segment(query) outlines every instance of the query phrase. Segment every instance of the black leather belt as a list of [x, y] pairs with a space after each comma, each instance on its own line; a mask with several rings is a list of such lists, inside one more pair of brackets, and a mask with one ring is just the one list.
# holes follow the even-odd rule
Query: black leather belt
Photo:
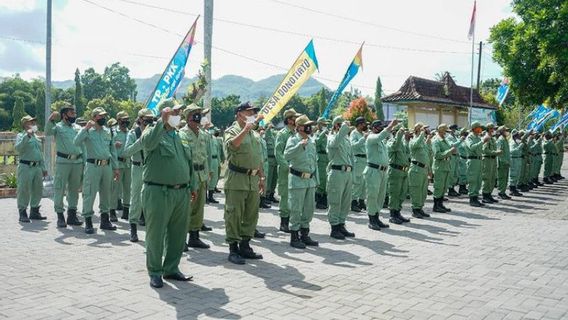
[[468, 157], [462, 156], [459, 157], [466, 160], [468, 159]]
[[327, 152], [325, 151], [319, 151], [316, 153], [321, 154], [327, 154]]
[[367, 157], [366, 154], [356, 154], [355, 157], [362, 158], [366, 158]]
[[525, 157], [523, 156], [513, 156], [510, 158], [517, 159], [521, 159]]
[[402, 171], [407, 172], [409, 167], [407, 166], [403, 166], [396, 164], [390, 164], [390, 168], [391, 167], [398, 170]]
[[269, 155], [266, 157], [271, 158], [275, 158], [275, 156], [273, 155]]
[[248, 169], [236, 166], [231, 163], [229, 163], [228, 166], [229, 169], [235, 172], [245, 174], [251, 176], [256, 176], [260, 174], [260, 170], [258, 169]]
[[40, 161], [31, 161], [23, 160], [19, 160], [19, 163], [34, 167], [39, 165], [42, 162]]
[[145, 181], [144, 183], [150, 186], [156, 186], [165, 187], [169, 189], [186, 189], [189, 185], [188, 183], [182, 184], [173, 185], [163, 184], [151, 182]]
[[212, 159], [217, 159], [218, 157], [218, 155], [212, 155]]
[[545, 154], [556, 155], [558, 155], [558, 153], [551, 153], [545, 152]]
[[334, 170], [349, 172], [353, 171], [352, 170], [352, 166], [348, 165], [331, 165], [331, 169]]
[[67, 154], [60, 152], [56, 152], [56, 155], [59, 157], [64, 158], [70, 160], [75, 160], [81, 158], [82, 158], [82, 154]]
[[193, 168], [196, 171], [200, 171], [205, 170], [205, 166], [202, 164], [195, 164], [194, 163]]
[[418, 166], [418, 167], [425, 168], [426, 166], [425, 164], [417, 161], [411, 161], [411, 163]]
[[289, 170], [290, 173], [303, 179], [311, 179], [314, 175], [314, 173], [307, 173], [296, 170], [290, 167]]
[[368, 167], [380, 170], [381, 171], [386, 171], [388, 167], [389, 166], [375, 164], [373, 163], [368, 162], [367, 165]]
[[469, 156], [468, 159], [473, 160], [481, 160], [482, 158], [483, 157], [475, 156]]
[[132, 161], [132, 164], [136, 166], [141, 166], [142, 164], [142, 162], [140, 161]]
[[126, 158], [120, 157], [116, 158], [121, 162], [127, 162], [128, 159]]
[[96, 164], [94, 165], [101, 166], [105, 166], [110, 164], [110, 160], [108, 159], [87, 159], [86, 161], [89, 163]]
[[494, 155], [484, 155], [483, 158], [486, 159], [494, 159], [497, 157]]

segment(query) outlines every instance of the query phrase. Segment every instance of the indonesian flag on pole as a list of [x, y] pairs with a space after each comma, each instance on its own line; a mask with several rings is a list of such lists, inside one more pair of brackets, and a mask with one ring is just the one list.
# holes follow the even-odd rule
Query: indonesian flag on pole
[[474, 1], [474, 5], [470, 23], [470, 27], [468, 35], [468, 39], [472, 39], [474, 35], [475, 31], [476, 10], [476, 1]]

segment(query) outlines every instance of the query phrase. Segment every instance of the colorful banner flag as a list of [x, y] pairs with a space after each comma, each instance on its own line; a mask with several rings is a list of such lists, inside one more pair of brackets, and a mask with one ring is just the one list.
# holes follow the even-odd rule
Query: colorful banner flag
[[476, 1], [474, 1], [474, 5], [472, 14], [470, 22], [470, 28], [468, 34], [468, 39], [470, 39], [471, 40], [474, 36], [475, 32], [476, 14]]
[[152, 93], [147, 100], [146, 107], [152, 111], [155, 115], [159, 115], [159, 110], [156, 109], [161, 100], [170, 98], [173, 96], [185, 73], [184, 70], [192, 47], [194, 43], [194, 38], [197, 20], [200, 18], [198, 16], [185, 37], [168, 64]]
[[508, 80], [509, 79], [505, 78], [504, 79], [500, 86], [497, 90], [496, 98], [500, 107], [502, 106], [504, 102], [507, 97], [509, 90], [509, 85]]
[[311, 40], [296, 60], [288, 72], [271, 97], [267, 101], [260, 111], [260, 113], [265, 115], [263, 122], [269, 122], [273, 117], [277, 115], [290, 99], [310, 77], [318, 69], [318, 62], [314, 51], [313, 40]]
[[548, 121], [560, 117], [560, 112], [559, 114], [558, 110], [548, 108], [544, 105], [541, 105], [531, 112], [527, 118], [532, 118], [531, 122], [528, 124], [527, 129], [532, 130], [541, 131], [544, 126]]
[[554, 109], [555, 110], [552, 110], [543, 116], [538, 122], [538, 123], [534, 129], [539, 132], [543, 129], [546, 123], [553, 119], [560, 117], [560, 114], [558, 110]]
[[560, 127], [564, 127], [564, 126], [568, 125], [568, 112], [565, 112], [564, 114], [550, 130], [550, 132], [553, 132]]
[[363, 67], [362, 60], [362, 50], [364, 43], [363, 43], [356, 54], [348, 68], [343, 78], [334, 94], [325, 109], [323, 113], [322, 117], [329, 118], [329, 114], [331, 110], [347, 85], [355, 76], [358, 73], [359, 69]]

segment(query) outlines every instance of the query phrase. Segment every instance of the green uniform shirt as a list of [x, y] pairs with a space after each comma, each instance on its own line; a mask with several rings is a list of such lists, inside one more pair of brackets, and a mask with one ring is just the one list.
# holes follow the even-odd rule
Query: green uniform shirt
[[398, 166], [408, 167], [410, 163], [408, 149], [405, 142], [403, 138], [404, 134], [403, 130], [399, 130], [394, 138], [390, 139], [387, 145], [388, 145], [389, 164], [400, 165]]
[[[239, 146], [235, 147], [232, 143], [233, 139], [239, 135], [243, 129], [236, 120], [225, 132], [224, 138], [224, 142], [227, 152], [227, 159], [229, 163], [241, 168], [248, 169], [262, 169], [263, 164], [262, 162], [261, 137], [253, 130], [249, 131]], [[250, 176], [246, 174], [235, 172], [229, 169], [227, 172], [224, 188], [228, 190], [258, 191], [259, 180], [259, 176]]]
[[[129, 168], [131, 167], [131, 163], [129, 158], [125, 152], [126, 143], [128, 131], [123, 131], [119, 130], [117, 131], [116, 131], [113, 137], [112, 143], [115, 144], [115, 142], [120, 141], [122, 145], [118, 148], [116, 148], [117, 157], [118, 162], [118, 168], [120, 169]], [[122, 161], [118, 160], [118, 158], [122, 158], [126, 161]]]
[[558, 153], [558, 150], [556, 145], [552, 139], [550, 140], [546, 140], [543, 147], [544, 151], [545, 154], [550, 155], [554, 155]]
[[450, 158], [452, 154], [451, 147], [444, 137], [444, 139], [437, 135], [432, 141], [432, 148], [434, 155], [434, 159], [433, 170], [434, 172], [439, 171], [450, 171]]
[[410, 144], [410, 151], [411, 161], [416, 161], [421, 163], [425, 165], [424, 169], [428, 171], [430, 166], [430, 147], [425, 141], [425, 133], [421, 132], [418, 136], [411, 139]]
[[45, 164], [43, 160], [43, 156], [41, 148], [41, 142], [39, 138], [34, 134], [30, 138], [26, 132], [22, 132], [17, 134], [15, 148], [19, 155], [19, 159], [27, 161], [41, 162], [41, 166], [43, 171], [45, 171]]
[[[366, 149], [365, 138], [364, 134], [360, 132], [357, 130], [353, 130], [350, 136], [350, 141], [354, 155], [366, 155]], [[365, 159], [361, 158], [358, 160], [365, 161]]]
[[501, 150], [502, 152], [498, 157], [499, 164], [501, 164], [506, 165], [510, 163], [510, 158], [511, 156], [509, 144], [504, 136], [501, 135], [498, 139], [497, 142], [497, 150]]
[[388, 166], [389, 160], [386, 147], [384, 143], [386, 139], [387, 139], [391, 136], [389, 131], [384, 130], [379, 133], [372, 133], [367, 137], [366, 144], [366, 148], [367, 158], [368, 162], [374, 164], [379, 165]]
[[289, 173], [289, 180], [288, 184], [290, 189], [301, 188], [315, 188], [318, 183], [317, 158], [315, 143], [308, 137], [306, 146], [301, 144], [302, 138], [299, 133], [297, 133], [288, 139], [284, 153], [284, 157], [289, 163], [291, 168], [292, 168], [303, 173], [309, 173], [313, 174], [313, 177], [309, 179], [305, 179]]
[[483, 156], [495, 156], [497, 153], [497, 148], [496, 141], [494, 137], [491, 137], [488, 141], [488, 142], [483, 144], [482, 151]]
[[[48, 136], [54, 136], [56, 144], [56, 151], [62, 153], [70, 155], [79, 155], [83, 153], [82, 149], [74, 144], [74, 140], [78, 133], [81, 127], [75, 124], [68, 125], [65, 121], [61, 121], [56, 124], [54, 121], [48, 121], [45, 126], [45, 134]], [[83, 163], [84, 159], [80, 157], [76, 159], [69, 159], [61, 157], [56, 157], [56, 163], [77, 164]]]
[[278, 165], [281, 166], [288, 166], [288, 164], [283, 155], [286, 144], [290, 136], [291, 136], [295, 133], [287, 127], [289, 126], [286, 126], [279, 131], [276, 137], [275, 150], [275, 154], [274, 154]]
[[514, 159], [512, 158], [519, 159], [522, 157], [522, 144], [511, 138], [509, 144], [510, 155], [509, 159]]
[[328, 167], [332, 165], [346, 165], [353, 166], [354, 162], [354, 158], [352, 150], [351, 145], [347, 137], [350, 128], [346, 125], [342, 125], [337, 133], [331, 133], [328, 137], [327, 150], [329, 162]]
[[[197, 134], [190, 128], [187, 126], [179, 130], [179, 136], [184, 146], [189, 149], [191, 153], [195, 182], [193, 183], [192, 190], [196, 190], [198, 184], [200, 183], [207, 182], [209, 178], [209, 169], [210, 155], [208, 151], [209, 143], [208, 135], [201, 129], [199, 129]], [[203, 169], [197, 170], [197, 169], [203, 165]]]
[[131, 161], [143, 162], [143, 153], [142, 149], [143, 149], [140, 137], [141, 137], [142, 133], [139, 127], [136, 128], [129, 131], [127, 136], [126, 143], [123, 153], [123, 157], [131, 157]]
[[274, 130], [271, 128], [265, 129], [264, 140], [266, 142], [267, 152], [268, 156], [272, 156], [272, 158], [275, 154], [275, 139]]
[[318, 132], [315, 138], [315, 143], [318, 160], [318, 162], [327, 164], [329, 160], [328, 157], [327, 152], [327, 148], [328, 132], [329, 132], [327, 128], [324, 128], [324, 129]]
[[74, 143], [77, 146], [84, 145], [86, 154], [85, 159], [109, 160], [113, 169], [117, 169], [118, 167], [116, 152], [116, 148], [112, 142], [111, 132], [108, 128], [104, 127], [97, 129], [93, 127], [88, 130], [85, 128], [81, 129], [75, 138]]
[[466, 142], [468, 157], [481, 157], [482, 155], [482, 150], [483, 142], [480, 137], [472, 133], [470, 133], [467, 138]]

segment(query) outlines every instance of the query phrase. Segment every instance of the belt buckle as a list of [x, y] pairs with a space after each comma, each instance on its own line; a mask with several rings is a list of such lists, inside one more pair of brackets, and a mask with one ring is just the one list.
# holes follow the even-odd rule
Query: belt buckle
[[28, 164], [32, 167], [35, 167], [38, 163], [34, 161], [30, 161], [30, 164]]
[[108, 164], [108, 160], [98, 160], [98, 165], [101, 166], [106, 166]]
[[309, 173], [302, 173], [301, 176], [301, 178], [305, 179], [309, 179], [311, 178], [311, 174]]
[[250, 169], [249, 171], [249, 175], [254, 176], [256, 176], [259, 170], [257, 169]]
[[353, 169], [349, 166], [344, 166], [345, 170], [345, 172], [351, 172], [351, 169]]
[[70, 155], [69, 160], [75, 160], [79, 157], [76, 155], [72, 155], [74, 154]]
[[173, 189], [180, 189], [181, 187], [181, 185], [177, 184], [179, 185], [173, 185]]

